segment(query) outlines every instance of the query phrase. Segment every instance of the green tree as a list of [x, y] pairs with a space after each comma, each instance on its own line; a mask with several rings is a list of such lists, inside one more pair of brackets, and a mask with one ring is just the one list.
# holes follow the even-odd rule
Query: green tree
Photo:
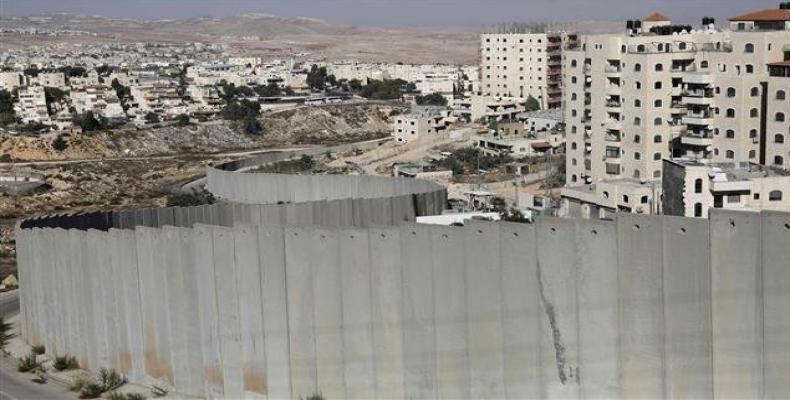
[[23, 73], [28, 76], [35, 77], [37, 77], [41, 71], [39, 70], [38, 66], [34, 64], [35, 65], [31, 65], [25, 69], [24, 69]]
[[276, 83], [272, 82], [267, 85], [263, 86], [256, 86], [254, 89], [257, 94], [262, 97], [273, 97], [282, 95], [282, 91]]
[[326, 88], [327, 80], [327, 72], [326, 67], [319, 67], [314, 63], [307, 75], [307, 83], [310, 88], [316, 90], [322, 91]]
[[531, 96], [530, 95], [527, 99], [526, 104], [526, 111], [535, 111], [540, 110], [541, 106], [538, 100]]
[[13, 106], [13, 95], [5, 90], [0, 90], [0, 124], [4, 125], [8, 125], [15, 122], [15, 112]]
[[167, 196], [167, 207], [171, 207], [175, 206], [186, 207], [196, 206], [210, 204], [214, 204], [216, 200], [213, 194], [204, 189], [202, 190], [198, 190], [187, 193], [173, 194]]
[[246, 100], [239, 101], [234, 101], [227, 104], [220, 114], [226, 119], [235, 121], [239, 121], [251, 118], [257, 118], [260, 114], [260, 104]]
[[152, 112], [148, 112], [144, 117], [146, 122], [150, 124], [154, 124], [160, 122], [160, 118], [159, 117], [156, 113]]
[[438, 93], [432, 93], [424, 96], [420, 95], [416, 96], [416, 102], [418, 105], [439, 106], [447, 106], [448, 103], [445, 97]]
[[185, 114], [180, 114], [175, 118], [176, 124], [176, 125], [182, 127], [186, 126], [190, 124], [190, 120], [189, 115]]
[[83, 132], [91, 132], [96, 131], [102, 128], [102, 124], [94, 115], [92, 111], [88, 111], [80, 116], [74, 117], [74, 123], [79, 126], [80, 126]]
[[67, 149], [69, 146], [68, 142], [62, 137], [64, 136], [58, 136], [52, 143], [52, 147], [57, 151], [61, 152]]
[[361, 87], [363, 86], [360, 80], [356, 79], [351, 79], [348, 83], [349, 88], [353, 91], [358, 91], [363, 88]]

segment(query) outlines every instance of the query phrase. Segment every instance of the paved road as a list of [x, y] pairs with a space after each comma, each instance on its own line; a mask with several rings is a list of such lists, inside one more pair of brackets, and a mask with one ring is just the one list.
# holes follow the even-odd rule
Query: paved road
[[[71, 400], [79, 398], [74, 394], [70, 392], [62, 385], [56, 383], [38, 384], [31, 381], [32, 375], [17, 372], [14, 359], [4, 358], [0, 358], [0, 400], [40, 400], [38, 399], [55, 400], [66, 399]], [[19, 302], [17, 290], [9, 292], [0, 293], [0, 316], [7, 318], [19, 312]]]

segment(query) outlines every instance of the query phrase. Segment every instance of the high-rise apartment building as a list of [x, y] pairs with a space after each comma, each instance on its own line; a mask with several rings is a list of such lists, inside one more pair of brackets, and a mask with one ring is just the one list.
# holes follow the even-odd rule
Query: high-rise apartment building
[[487, 96], [527, 98], [531, 96], [539, 101], [543, 109], [560, 107], [562, 96], [562, 53], [565, 48], [575, 48], [578, 44], [578, 35], [561, 32], [527, 33], [514, 29], [505, 33], [485, 33], [481, 35], [480, 93]]
[[[778, 113], [790, 114], [790, 102], [776, 100], [777, 92], [772, 86], [788, 85], [779, 71], [782, 62], [790, 59], [790, 9], [761, 10], [732, 18], [730, 31], [715, 30], [714, 21], [705, 18], [701, 28], [672, 24], [667, 17], [656, 12], [640, 21], [628, 21], [626, 34], [587, 36], [578, 48], [564, 51], [564, 101], [567, 130], [567, 179], [570, 187], [613, 179], [658, 180], [662, 179], [662, 162], [663, 158], [680, 157], [718, 162], [748, 161], [758, 163], [774, 163], [765, 147], [767, 131], [771, 126]], [[782, 133], [787, 134], [786, 122]]]

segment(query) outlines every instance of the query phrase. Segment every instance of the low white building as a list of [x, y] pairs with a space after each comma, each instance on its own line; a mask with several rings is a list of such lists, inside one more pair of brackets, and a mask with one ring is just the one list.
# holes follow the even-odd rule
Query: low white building
[[152, 112], [162, 115], [176, 115], [188, 112], [188, 109], [183, 99], [179, 93], [177, 86], [170, 82], [166, 81], [155, 81], [144, 85], [134, 86], [130, 88], [131, 95], [134, 101], [133, 106], [136, 110], [138, 115], [143, 115]]
[[451, 112], [443, 107], [437, 107], [415, 106], [409, 114], [400, 115], [393, 117], [392, 128], [392, 135], [397, 143], [407, 143], [417, 139], [425, 135], [435, 134], [444, 131], [449, 123], [448, 118]]
[[25, 77], [22, 73], [16, 72], [0, 72], [0, 90], [5, 90], [10, 92], [14, 90], [25, 84]]
[[663, 163], [664, 176], [663, 181], [663, 210], [665, 214], [689, 217], [707, 218], [711, 208], [735, 209], [759, 211], [763, 210], [790, 211], [790, 171], [747, 162], [723, 163], [712, 163], [688, 159], [666, 159]]
[[492, 134], [471, 137], [471, 145], [489, 154], [509, 154], [518, 157], [542, 155], [559, 153], [565, 143], [565, 137], [563, 132], [557, 131], [551, 131], [547, 132], [525, 133], [508, 135]]
[[76, 111], [81, 114], [90, 111], [95, 115], [110, 119], [121, 119], [126, 117], [125, 113], [116, 93], [111, 87], [102, 85], [96, 85], [94, 86], [88, 86], [81, 89], [73, 90], [71, 93], [72, 104]]
[[27, 86], [18, 88], [18, 99], [14, 106], [17, 117], [21, 119], [23, 123], [32, 123], [37, 122], [47, 125], [51, 124], [51, 122], [47, 107], [44, 87], [40, 86]]
[[642, 181], [631, 178], [623, 178], [576, 186], [567, 186], [561, 190], [562, 202], [558, 216], [567, 217], [577, 217], [597, 219], [613, 219], [616, 212], [621, 212], [653, 215], [661, 213], [661, 183], [654, 181]]
[[67, 87], [66, 82], [65, 74], [61, 72], [40, 72], [37, 76], [30, 79], [31, 85], [35, 85], [52, 88], [63, 89]]
[[472, 122], [483, 120], [487, 122], [491, 120], [495, 121], [510, 120], [516, 120], [520, 114], [526, 111], [526, 98], [504, 97], [473, 95], [471, 97], [455, 100], [453, 103], [453, 115], [465, 120]]

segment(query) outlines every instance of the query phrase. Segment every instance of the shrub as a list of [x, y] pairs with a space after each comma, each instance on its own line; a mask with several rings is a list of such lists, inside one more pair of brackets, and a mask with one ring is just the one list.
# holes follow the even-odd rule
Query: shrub
[[5, 322], [3, 317], [0, 316], [0, 350], [4, 349], [8, 341], [12, 336], [9, 332], [13, 326], [9, 323]]
[[45, 354], [46, 350], [46, 349], [44, 345], [38, 345], [32, 347], [32, 351], [33, 353], [38, 355]]
[[116, 392], [110, 392], [106, 397], [106, 399], [111, 400], [145, 400], [146, 398], [142, 394], [136, 393], [127, 393], [127, 394]]
[[28, 356], [21, 358], [18, 363], [17, 370], [20, 372], [32, 372], [39, 368], [36, 358], [36, 354], [31, 352]]
[[322, 394], [318, 393], [313, 393], [313, 394], [309, 396], [304, 400], [324, 400], [324, 398]]
[[163, 397], [167, 395], [168, 394], [167, 390], [158, 386], [154, 386], [151, 388], [151, 392], [154, 397]]
[[76, 379], [73, 383], [68, 389], [73, 392], [80, 392], [87, 382], [85, 380], [81, 379]]
[[204, 190], [190, 192], [190, 193], [175, 194], [167, 196], [167, 207], [172, 207], [176, 206], [183, 207], [200, 206], [198, 205], [215, 204], [216, 199], [211, 192]]
[[86, 383], [81, 387], [79, 398], [83, 399], [92, 399], [100, 397], [104, 391], [101, 385], [94, 382]]
[[75, 369], [79, 369], [79, 364], [75, 357], [65, 355], [67, 356], [62, 356], [56, 357], [54, 363], [54, 367], [57, 371], [61, 371]]
[[62, 137], [64, 136], [58, 136], [52, 143], [52, 147], [57, 151], [61, 152], [67, 149], [69, 145], [67, 141]]
[[104, 392], [109, 391], [116, 389], [126, 383], [126, 378], [119, 374], [115, 370], [104, 368], [100, 368], [99, 375], [101, 386]]

